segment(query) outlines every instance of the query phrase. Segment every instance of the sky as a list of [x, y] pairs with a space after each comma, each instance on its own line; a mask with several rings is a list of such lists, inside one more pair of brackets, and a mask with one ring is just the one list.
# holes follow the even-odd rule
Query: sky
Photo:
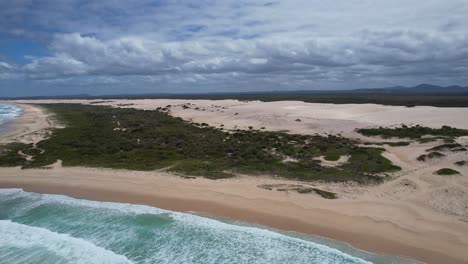
[[280, 90], [315, 90], [387, 87], [399, 85], [409, 86], [424, 83], [443, 85], [468, 85], [468, 0], [336, 0], [332, 1], [314, 0], [195, 0], [140, 0], [130, 1], [108, 0], [93, 1], [75, 0], [0, 0], [0, 96], [33, 96], [37, 95], [175, 93], [265, 91]]

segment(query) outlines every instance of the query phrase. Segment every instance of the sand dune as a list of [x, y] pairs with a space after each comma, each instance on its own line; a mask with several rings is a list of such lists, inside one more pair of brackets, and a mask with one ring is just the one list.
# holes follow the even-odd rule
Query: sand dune
[[[408, 107], [400, 106], [388, 106], [372, 104], [332, 104], [308, 103], [297, 101], [285, 101], [271, 102], [227, 100], [186, 100], [164, 99], [148, 99], [132, 100], [34, 100], [33, 102], [42, 103], [49, 103], [66, 102], [102, 105], [150, 110], [171, 105], [170, 110], [172, 115], [199, 123], [204, 122], [214, 126], [224, 125], [225, 128], [240, 128], [245, 129], [251, 126], [257, 129], [264, 127], [268, 130], [285, 131], [310, 134], [319, 133], [331, 133], [336, 134], [340, 133], [348, 137], [362, 137], [353, 131], [357, 128], [380, 126], [393, 126], [403, 124], [417, 124], [430, 127], [440, 127], [444, 125], [468, 129], [468, 108], [441, 108], [425, 106]], [[17, 101], [21, 102], [30, 102], [32, 101]]]

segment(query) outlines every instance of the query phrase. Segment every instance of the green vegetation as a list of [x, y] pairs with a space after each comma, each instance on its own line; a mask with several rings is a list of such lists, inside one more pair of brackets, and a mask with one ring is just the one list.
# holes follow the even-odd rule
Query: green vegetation
[[414, 126], [407, 126], [403, 125], [403, 126], [395, 128], [383, 128], [385, 127], [362, 129], [358, 129], [357, 132], [362, 134], [366, 136], [380, 136], [384, 138], [400, 138], [421, 139], [421, 137], [428, 135], [447, 137], [450, 138], [464, 136], [468, 136], [468, 130], [464, 129], [460, 129], [454, 128], [447, 126], [443, 126], [439, 129], [424, 127], [418, 125]]
[[33, 146], [31, 145], [20, 143], [10, 143], [10, 144], [2, 146], [0, 149], [0, 167], [4, 167], [19, 166], [25, 163], [27, 161], [26, 160], [23, 156], [18, 153], [19, 151], [23, 151], [31, 148]]
[[456, 143], [446, 143], [448, 144], [444, 144], [436, 146], [432, 148], [425, 150], [428, 151], [438, 151], [447, 150], [451, 150], [459, 148], [463, 147], [461, 146], [463, 145]]
[[463, 160], [462, 161], [458, 161], [453, 164], [460, 166], [464, 166], [467, 162]]
[[325, 160], [330, 161], [338, 161], [340, 159], [341, 155], [335, 150], [331, 149], [332, 150], [327, 151], [326, 155], [324, 157]]
[[416, 159], [419, 161], [426, 161], [427, 159], [440, 158], [444, 157], [445, 155], [439, 152], [433, 151], [435, 152], [430, 152], [430, 153], [426, 155], [426, 154], [421, 155]]
[[[275, 175], [302, 180], [375, 182], [382, 181], [383, 177], [377, 174], [400, 169], [380, 154], [385, 150], [378, 148], [366, 148], [357, 146], [357, 142], [337, 136], [297, 135], [275, 132], [259, 131], [254, 129], [227, 132], [204, 124], [195, 125], [167, 114], [165, 110], [153, 111], [67, 104], [43, 105], [55, 114], [59, 121], [65, 124], [65, 128], [54, 130], [49, 139], [39, 142], [36, 150], [29, 145], [15, 144], [1, 147], [0, 158], [0, 166], [21, 166], [25, 168], [34, 168], [52, 164], [59, 159], [63, 161], [63, 166], [82, 166], [137, 170], [152, 170], [164, 168], [186, 175], [202, 176], [215, 179], [229, 177], [236, 173], [244, 173], [252, 175]], [[334, 168], [322, 167], [315, 157], [327, 156], [334, 159], [342, 155], [350, 155], [349, 163]], [[17, 151], [30, 154], [34, 160], [26, 161]], [[288, 156], [298, 162], [283, 162]]]
[[456, 147], [458, 148], [454, 148], [450, 149], [450, 151], [455, 152], [461, 152], [468, 151], [468, 149], [464, 147]]
[[427, 143], [434, 142], [440, 139], [439, 137], [427, 137], [423, 138], [419, 138], [417, 141], [420, 143]]
[[337, 197], [336, 193], [331, 192], [322, 190], [321, 189], [313, 188], [313, 189], [316, 193], [320, 195], [324, 198], [329, 199], [336, 199]]
[[435, 174], [440, 175], [454, 175], [459, 174], [461, 173], [457, 171], [449, 168], [444, 168], [437, 170], [435, 173]]
[[399, 141], [397, 142], [385, 142], [383, 143], [392, 147], [405, 146], [406, 146], [410, 145], [410, 142], [406, 141]]

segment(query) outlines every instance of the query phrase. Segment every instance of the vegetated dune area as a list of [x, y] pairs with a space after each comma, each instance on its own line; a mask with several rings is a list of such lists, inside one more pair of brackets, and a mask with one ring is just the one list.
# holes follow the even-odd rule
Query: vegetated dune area
[[[285, 133], [270, 135], [288, 141], [276, 149], [292, 143], [294, 153], [298, 144], [309, 144], [313, 138], [299, 137], [288, 139], [286, 135], [326, 136], [334, 151], [320, 149], [312, 154], [286, 155], [278, 165], [278, 174], [261, 173], [251, 174], [252, 166], [237, 172], [224, 163], [213, 171], [218, 174], [218, 168], [226, 178], [214, 180], [202, 173], [212, 169], [200, 170], [200, 164], [172, 164], [143, 170], [123, 168], [106, 160], [96, 164], [108, 163], [110, 168], [71, 166], [80, 162], [70, 158], [68, 165], [58, 159], [51, 165], [45, 157], [33, 167], [0, 167], [0, 187], [16, 187], [35, 192], [59, 193], [81, 198], [147, 204], [174, 210], [202, 212], [266, 225], [282, 229], [314, 234], [345, 241], [360, 249], [386, 254], [404, 256], [430, 263], [468, 263], [468, 108], [441, 108], [425, 106], [408, 107], [367, 104], [325, 104], [290, 101], [269, 102], [226, 100], [190, 100], [160, 99], [120, 100], [105, 99], [101, 100], [39, 100], [7, 101], [23, 107], [24, 112], [14, 125], [16, 129], [0, 138], [0, 143], [22, 142], [32, 149], [30, 153], [18, 147], [23, 157], [34, 165], [34, 157], [42, 155], [36, 146], [56, 129], [67, 125], [55, 120], [53, 111], [46, 110], [48, 104], [66, 103], [157, 111], [180, 118], [197, 127], [211, 127], [229, 133], [245, 131]], [[359, 147], [376, 149], [383, 160], [374, 160], [377, 169], [388, 160], [394, 163], [381, 173], [377, 170], [361, 173], [367, 180], [363, 182], [343, 179], [315, 180], [300, 167], [309, 156], [313, 166], [322, 165], [322, 173], [332, 173], [347, 168], [360, 175], [359, 169], [368, 170], [356, 160], [357, 151], [370, 160], [372, 153], [363, 153]], [[114, 120], [114, 133], [129, 130], [124, 121]], [[288, 174], [293, 167], [301, 177]], [[186, 174], [190, 169], [201, 173]], [[213, 143], [213, 148], [218, 146], [223, 143]], [[281, 164], [290, 164], [284, 170]], [[376, 181], [373, 172], [380, 177]]]

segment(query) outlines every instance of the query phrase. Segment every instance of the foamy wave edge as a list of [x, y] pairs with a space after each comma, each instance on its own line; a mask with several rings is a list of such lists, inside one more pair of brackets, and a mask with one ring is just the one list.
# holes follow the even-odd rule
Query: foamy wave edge
[[218, 220], [191, 214], [172, 211], [144, 205], [124, 203], [104, 202], [95, 201], [83, 199], [78, 199], [63, 195], [49, 194], [40, 194], [31, 192], [27, 192], [22, 189], [17, 189], [12, 188], [8, 189], [0, 189], [0, 196], [8, 195], [12, 197], [32, 197], [37, 196], [41, 199], [34, 204], [35, 207], [41, 204], [56, 204], [114, 210], [124, 213], [141, 214], [167, 214], [173, 219], [188, 225], [198, 226], [229, 231], [239, 231], [273, 238], [293, 241], [307, 244], [329, 254], [338, 255], [343, 259], [347, 259], [353, 263], [360, 263], [367, 264], [371, 262], [358, 258], [334, 248], [307, 240], [285, 235], [274, 231], [257, 227], [243, 226], [225, 223]]
[[4, 110], [5, 109], [9, 112], [7, 113], [1, 113], [0, 116], [0, 124], [6, 122], [7, 122], [17, 117], [21, 114], [23, 110], [19, 107], [14, 105], [2, 104], [0, 104], [0, 106], [4, 106]]
[[122, 255], [117, 254], [109, 250], [99, 247], [88, 241], [81, 239], [72, 237], [66, 234], [60, 234], [44, 228], [30, 226], [13, 222], [9, 220], [0, 220], [0, 244], [4, 246], [25, 247], [42, 246], [67, 260], [70, 263], [113, 263], [122, 264], [133, 263]]

